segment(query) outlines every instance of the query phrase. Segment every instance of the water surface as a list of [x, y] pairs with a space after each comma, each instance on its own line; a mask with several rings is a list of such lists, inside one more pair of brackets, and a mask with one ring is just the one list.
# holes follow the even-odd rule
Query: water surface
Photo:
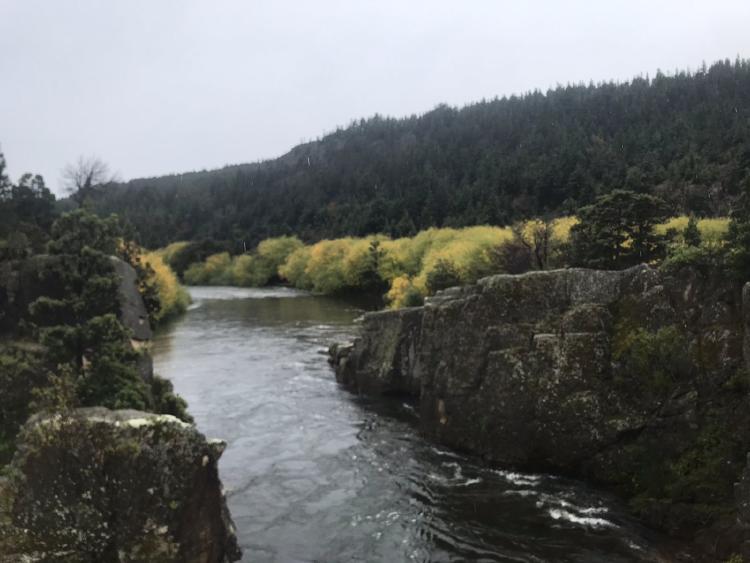
[[548, 475], [521, 474], [489, 468], [475, 460], [425, 442], [416, 431], [416, 414], [411, 405], [398, 401], [370, 400], [352, 395], [337, 385], [324, 353], [330, 342], [346, 340], [356, 333], [356, 320], [363, 310], [347, 302], [284, 289], [190, 288], [194, 302], [187, 315], [158, 335], [153, 346], [156, 371], [174, 382], [175, 388], [186, 400], [200, 430], [210, 437], [221, 437], [229, 443], [219, 465], [245, 561], [363, 561], [382, 562], [417, 561], [612, 562], [660, 560], [656, 547], [661, 541], [632, 521], [613, 498], [581, 484]]

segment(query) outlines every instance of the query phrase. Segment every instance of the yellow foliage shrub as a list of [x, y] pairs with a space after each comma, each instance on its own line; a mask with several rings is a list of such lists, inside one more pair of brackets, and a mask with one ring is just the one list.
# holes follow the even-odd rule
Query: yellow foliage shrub
[[292, 252], [284, 263], [279, 267], [279, 275], [282, 279], [287, 281], [294, 286], [301, 289], [311, 289], [311, 283], [306, 274], [307, 265], [311, 257], [311, 247], [307, 246], [303, 246]]
[[[232, 284], [246, 286], [264, 285], [277, 278], [300, 288], [327, 294], [353, 289], [372, 288], [374, 279], [388, 284], [390, 288], [386, 297], [393, 308], [413, 304], [428, 293], [426, 280], [439, 264], [444, 268], [447, 264], [461, 283], [472, 283], [485, 276], [500, 272], [502, 266], [497, 259], [497, 249], [515, 239], [510, 227], [475, 226], [460, 229], [450, 228], [429, 228], [410, 238], [391, 239], [381, 235], [359, 238], [351, 237], [321, 241], [306, 247], [297, 237], [278, 237], [261, 242], [253, 254], [231, 258], [226, 252], [210, 256], [203, 264], [192, 264], [185, 273], [185, 280], [191, 284]], [[550, 245], [553, 251], [569, 240], [571, 228], [579, 221], [575, 216], [559, 218], [553, 221]], [[728, 219], [700, 219], [699, 227], [705, 241], [718, 240], [726, 233]], [[539, 220], [529, 220], [521, 226], [520, 235], [528, 243], [533, 242], [533, 234], [543, 223]], [[688, 217], [676, 217], [656, 228], [662, 235], [669, 227], [684, 230]], [[160, 252], [166, 253], [178, 251], [186, 243], [175, 243]]]
[[232, 285], [243, 287], [247, 287], [255, 285], [254, 264], [254, 257], [248, 254], [244, 254], [233, 258], [231, 265], [231, 273]]
[[[698, 228], [701, 234], [702, 241], [715, 243], [722, 240], [727, 232], [729, 224], [729, 219], [721, 217], [719, 218], [706, 218], [698, 220]], [[674, 229], [681, 233], [686, 229], [690, 217], [684, 215], [671, 218], [666, 222], [656, 226], [656, 232], [662, 236], [670, 229]]]
[[161, 309], [156, 315], [156, 319], [157, 323], [177, 315], [185, 311], [190, 302], [190, 296], [180, 283], [172, 269], [168, 266], [160, 252], [149, 252], [141, 255], [141, 263], [149, 265], [154, 272], [156, 284], [161, 305]]
[[349, 238], [320, 241], [311, 247], [310, 256], [305, 270], [305, 274], [309, 280], [312, 289], [317, 292], [329, 294], [340, 291], [347, 286], [344, 265], [347, 256], [355, 239]]
[[176, 254], [184, 248], [190, 243], [186, 241], [179, 241], [171, 244], [150, 254], [159, 254], [168, 265], [171, 262], [175, 254]]
[[228, 252], [223, 252], [209, 256], [205, 262], [192, 264], [184, 273], [185, 282], [190, 285], [231, 285], [232, 281], [232, 260]]
[[412, 280], [406, 275], [402, 275], [392, 279], [390, 288], [385, 297], [390, 307], [395, 308], [418, 305], [420, 304], [425, 294], [413, 285]]

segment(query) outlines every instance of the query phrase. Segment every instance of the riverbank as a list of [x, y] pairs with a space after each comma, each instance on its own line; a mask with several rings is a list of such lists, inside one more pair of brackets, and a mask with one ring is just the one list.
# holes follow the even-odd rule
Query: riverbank
[[436, 442], [473, 453], [502, 466], [527, 471], [549, 471], [577, 477], [612, 488], [627, 499], [632, 510], [649, 525], [696, 544], [696, 552], [721, 560], [743, 551], [750, 532], [750, 521], [743, 520], [748, 499], [735, 496], [735, 489], [745, 491], [747, 453], [750, 449], [748, 378], [750, 342], [750, 284], [742, 287], [723, 276], [688, 268], [668, 274], [643, 266], [623, 271], [565, 270], [489, 277], [474, 285], [440, 292], [422, 307], [368, 314], [353, 344], [332, 347], [331, 354], [339, 382], [357, 392], [380, 395], [405, 394], [419, 400], [420, 430]]
[[[283, 282], [295, 287], [326, 295], [361, 293], [381, 293], [391, 308], [420, 305], [425, 297], [447, 287], [474, 283], [484, 276], [500, 273], [520, 273], [524, 271], [567, 266], [570, 260], [568, 245], [570, 229], [577, 223], [576, 217], [563, 217], [553, 220], [531, 220], [509, 227], [480, 226], [463, 228], [433, 228], [422, 231], [411, 237], [393, 239], [380, 235], [358, 238], [350, 237], [322, 241], [307, 245], [295, 237], [286, 236], [264, 240], [253, 251], [233, 256], [228, 252], [216, 252], [222, 245], [206, 241], [198, 243], [178, 242], [154, 253], [166, 262], [190, 285], [260, 287]], [[684, 233], [688, 223], [688, 217], [676, 217], [657, 226], [655, 232], [670, 249], [670, 254], [680, 253], [684, 246]], [[696, 225], [706, 253], [719, 248], [728, 229], [728, 220], [723, 218], [697, 220]], [[693, 253], [705, 251], [696, 247]]]
[[552, 474], [495, 470], [479, 460], [423, 439], [419, 431], [419, 415], [408, 401], [394, 397], [374, 398], [353, 395], [336, 383], [324, 352], [330, 342], [352, 339], [359, 331], [358, 318], [367, 310], [355, 304], [288, 288], [189, 287], [194, 301], [188, 313], [158, 333], [153, 346], [155, 369], [174, 382], [176, 391], [188, 400], [199, 431], [228, 441], [219, 467], [245, 560], [395, 561], [502, 560], [535, 558], [543, 561], [564, 560], [572, 554], [584, 559], [624, 562], [673, 560], [680, 546], [638, 524], [611, 494]]

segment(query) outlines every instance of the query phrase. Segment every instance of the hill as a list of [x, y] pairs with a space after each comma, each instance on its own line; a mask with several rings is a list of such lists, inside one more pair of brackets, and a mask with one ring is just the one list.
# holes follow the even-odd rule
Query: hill
[[306, 241], [379, 232], [402, 237], [432, 226], [503, 225], [528, 216], [570, 214], [599, 195], [620, 188], [657, 194], [667, 200], [677, 212], [723, 216], [743, 183], [750, 182], [750, 60], [722, 61], [696, 71], [636, 78], [628, 82], [561, 86], [543, 93], [539, 91], [472, 104], [459, 109], [442, 105], [423, 115], [397, 119], [378, 116], [363, 119], [312, 142], [299, 145], [278, 159], [205, 171], [135, 180], [110, 186], [94, 202], [99, 213], [115, 212], [129, 219], [140, 231], [142, 243], [153, 248], [178, 240], [211, 238], [226, 241], [237, 251], [272, 236], [294, 234]]

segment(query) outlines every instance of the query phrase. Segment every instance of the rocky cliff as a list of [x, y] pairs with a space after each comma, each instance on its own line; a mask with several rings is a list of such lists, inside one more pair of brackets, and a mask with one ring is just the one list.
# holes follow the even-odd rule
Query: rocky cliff
[[750, 446], [748, 367], [750, 360], [750, 285], [743, 288], [720, 277], [688, 269], [669, 276], [644, 265], [620, 272], [575, 269], [489, 277], [472, 286], [449, 289], [426, 301], [425, 307], [366, 314], [361, 335], [353, 344], [332, 346], [331, 357], [339, 382], [356, 391], [385, 394], [400, 393], [419, 398], [421, 431], [436, 441], [480, 455], [493, 464], [572, 475], [610, 486], [628, 498], [634, 510], [649, 523], [678, 536], [694, 537], [716, 557], [739, 550], [745, 534], [734, 496], [734, 483], [740, 480]]
[[121, 323], [132, 332], [131, 346], [140, 353], [138, 369], [143, 380], [149, 384], [153, 382], [153, 363], [150, 349], [153, 333], [144, 301], [138, 289], [137, 273], [134, 268], [122, 260], [113, 256], [111, 260], [115, 273], [119, 279], [118, 295], [119, 301], [119, 318]]
[[61, 562], [104, 561], [216, 563], [239, 560], [240, 555], [218, 475], [217, 462], [224, 448], [223, 442], [206, 440], [194, 427], [170, 416], [131, 411], [113, 411], [96, 407], [55, 415], [33, 417], [23, 428], [19, 448], [0, 494], [4, 507], [0, 513], [0, 561], [57, 561]]

